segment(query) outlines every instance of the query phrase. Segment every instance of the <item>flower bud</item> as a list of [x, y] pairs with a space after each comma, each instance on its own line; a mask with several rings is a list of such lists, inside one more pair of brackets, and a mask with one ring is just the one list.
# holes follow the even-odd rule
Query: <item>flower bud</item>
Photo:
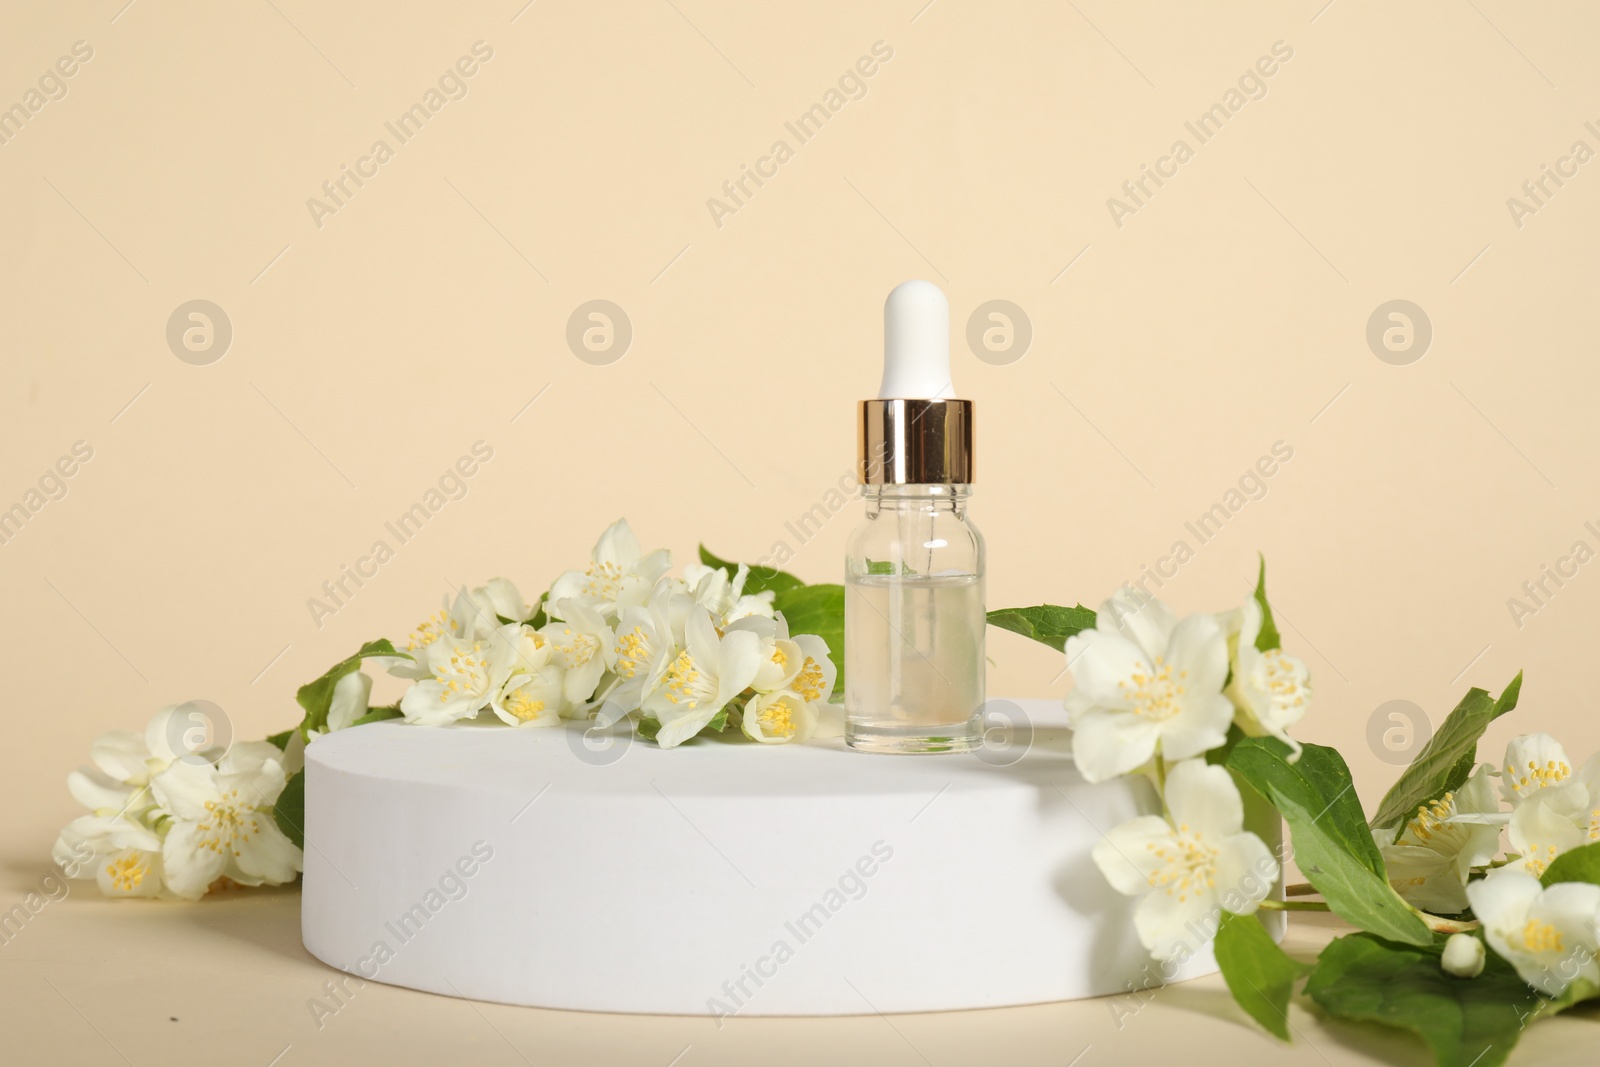
[[1486, 952], [1483, 942], [1473, 935], [1465, 933], [1457, 933], [1450, 936], [1445, 943], [1441, 959], [1441, 967], [1448, 974], [1462, 978], [1472, 978], [1478, 976], [1484, 968]]

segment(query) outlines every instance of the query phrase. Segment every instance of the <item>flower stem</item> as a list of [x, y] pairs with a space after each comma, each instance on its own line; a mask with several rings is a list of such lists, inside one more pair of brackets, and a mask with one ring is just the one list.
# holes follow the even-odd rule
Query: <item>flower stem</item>
[[1446, 918], [1419, 911], [1418, 914], [1432, 931], [1439, 933], [1451, 934], [1465, 932], [1477, 929], [1481, 924], [1476, 920], [1458, 920]]
[[[1447, 934], [1470, 931], [1480, 927], [1479, 921], [1450, 919], [1418, 910], [1415, 912], [1432, 931]], [[1264, 900], [1257, 905], [1264, 910], [1293, 911], [1331, 911], [1330, 906], [1326, 902], [1293, 900], [1280, 901]], [[1314, 894], [1318, 891], [1307, 883], [1286, 886], [1285, 892], [1287, 896], [1294, 897]]]

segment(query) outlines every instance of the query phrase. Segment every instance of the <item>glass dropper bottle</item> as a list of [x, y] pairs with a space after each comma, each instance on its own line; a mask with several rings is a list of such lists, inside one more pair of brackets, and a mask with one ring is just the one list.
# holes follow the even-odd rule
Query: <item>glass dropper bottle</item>
[[985, 679], [984, 541], [966, 513], [973, 475], [973, 402], [954, 398], [949, 369], [949, 310], [943, 291], [927, 281], [907, 281], [896, 288], [886, 301], [884, 374], [878, 398], [860, 402], [858, 416], [858, 472], [865, 504], [865, 515], [848, 542], [846, 565], [845, 671], [846, 743], [859, 750], [904, 753], [967, 751], [981, 746]]

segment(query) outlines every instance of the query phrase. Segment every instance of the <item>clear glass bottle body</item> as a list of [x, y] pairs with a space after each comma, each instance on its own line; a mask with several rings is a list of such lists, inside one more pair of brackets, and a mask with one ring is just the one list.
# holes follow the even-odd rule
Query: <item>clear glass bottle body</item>
[[972, 750], [982, 744], [982, 710], [985, 698], [985, 549], [982, 536], [967, 518], [967, 485], [864, 485], [865, 516], [849, 540], [846, 563], [845, 660], [846, 741], [853, 748], [882, 752], [943, 752]]

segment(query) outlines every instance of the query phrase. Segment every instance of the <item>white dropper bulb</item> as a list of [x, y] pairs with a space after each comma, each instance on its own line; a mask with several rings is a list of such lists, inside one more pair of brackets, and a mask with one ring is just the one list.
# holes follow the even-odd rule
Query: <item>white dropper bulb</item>
[[888, 296], [884, 310], [884, 372], [878, 396], [882, 399], [947, 399], [955, 396], [951, 379], [949, 353], [949, 309], [947, 299], [939, 287], [927, 281], [911, 280], [898, 285]]

